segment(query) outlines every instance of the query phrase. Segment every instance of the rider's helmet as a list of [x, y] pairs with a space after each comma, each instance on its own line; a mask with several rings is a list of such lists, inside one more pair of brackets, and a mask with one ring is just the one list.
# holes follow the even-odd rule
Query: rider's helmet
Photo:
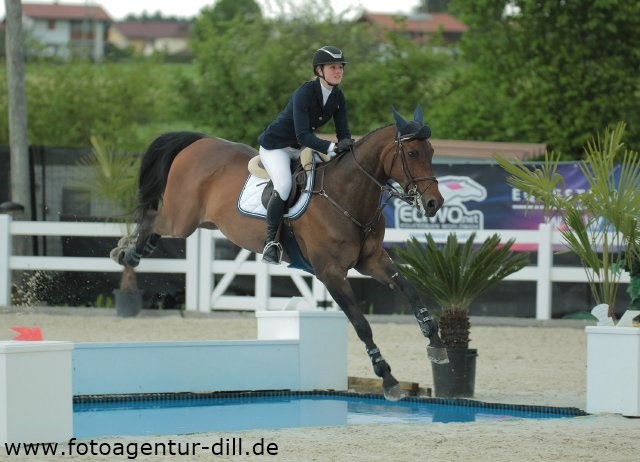
[[324, 46], [316, 51], [313, 56], [312, 64], [315, 71], [316, 66], [321, 65], [336, 63], [342, 63], [344, 66], [348, 63], [345, 59], [343, 53], [339, 48], [331, 46]]

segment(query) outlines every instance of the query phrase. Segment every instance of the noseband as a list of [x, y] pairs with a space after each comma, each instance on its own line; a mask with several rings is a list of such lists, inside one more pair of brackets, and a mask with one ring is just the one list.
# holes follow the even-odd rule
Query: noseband
[[[387, 197], [385, 201], [380, 200], [379, 205], [374, 213], [372, 218], [365, 224], [360, 223], [356, 218], [337, 202], [330, 197], [326, 192], [324, 188], [324, 174], [322, 177], [321, 189], [312, 191], [312, 194], [317, 194], [325, 198], [345, 216], [357, 226], [363, 230], [363, 237], [362, 242], [373, 228], [382, 215], [382, 211], [387, 204], [392, 198], [397, 198], [412, 206], [417, 208], [419, 211], [424, 212], [422, 204], [420, 200], [423, 194], [430, 188], [432, 183], [438, 183], [437, 177], [433, 176], [414, 177], [408, 167], [403, 142], [413, 139], [415, 134], [402, 136], [396, 135], [396, 147], [390, 170], [392, 170], [397, 158], [400, 157], [407, 184], [403, 187], [404, 191], [399, 191], [391, 185], [382, 183], [364, 168], [358, 161], [355, 155], [355, 148], [352, 146], [349, 150], [352, 154], [355, 165], [373, 182], [381, 189], [381, 197], [387, 192]], [[427, 181], [432, 182], [420, 193], [417, 184], [423, 181]], [[345, 155], [347, 153], [341, 153], [338, 157]]]
[[[393, 198], [397, 198], [410, 205], [417, 208], [421, 211], [424, 211], [420, 200], [422, 196], [435, 182], [436, 186], [439, 182], [435, 176], [430, 176], [414, 177], [411, 172], [407, 164], [406, 154], [403, 142], [414, 139], [413, 134], [402, 136], [398, 134], [395, 139], [396, 147], [390, 168], [390, 172], [398, 157], [401, 159], [403, 171], [405, 176], [406, 184], [402, 186], [403, 191], [399, 191], [395, 188], [388, 184], [382, 184], [359, 163], [355, 156], [355, 149], [351, 148], [351, 152], [356, 166], [368, 177], [381, 188], [382, 192], [385, 192], [390, 196], [382, 207]], [[420, 192], [418, 188], [418, 182], [429, 181], [429, 185]]]
[[[426, 191], [431, 188], [434, 183], [437, 185], [439, 180], [434, 176], [430, 176], [414, 177], [408, 167], [403, 141], [413, 140], [413, 135], [406, 135], [401, 137], [398, 132], [395, 140], [396, 146], [394, 157], [391, 164], [391, 170], [398, 157], [400, 157], [405, 178], [409, 181], [403, 186], [404, 192], [399, 192], [393, 188], [388, 187], [394, 191], [393, 196], [398, 198], [403, 201], [420, 210], [424, 211], [420, 200]], [[418, 190], [418, 182], [429, 181], [428, 185], [421, 191]]]

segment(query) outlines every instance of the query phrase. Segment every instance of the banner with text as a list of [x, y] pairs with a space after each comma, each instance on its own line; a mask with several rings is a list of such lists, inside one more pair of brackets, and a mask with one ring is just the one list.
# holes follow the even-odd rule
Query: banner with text
[[[444, 204], [434, 217], [420, 216], [417, 209], [397, 199], [389, 202], [384, 211], [387, 228], [395, 228], [425, 230], [454, 229], [471, 231], [485, 229], [503, 229], [522, 230], [537, 229], [540, 223], [546, 222], [542, 210], [527, 209], [527, 205], [536, 202], [518, 189], [511, 187], [507, 182], [508, 175], [498, 164], [435, 164], [435, 172], [438, 178], [440, 191], [444, 198]], [[559, 193], [569, 196], [588, 190], [588, 182], [582, 173], [578, 163], [560, 163], [557, 172], [565, 179]]]

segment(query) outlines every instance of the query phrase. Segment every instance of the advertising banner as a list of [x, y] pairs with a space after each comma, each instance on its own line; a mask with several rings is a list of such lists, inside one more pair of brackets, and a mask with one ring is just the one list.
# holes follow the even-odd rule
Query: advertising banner
[[[389, 202], [384, 211], [387, 228], [393, 228], [423, 230], [465, 230], [471, 232], [475, 230], [490, 229], [530, 230], [538, 228], [539, 224], [545, 222], [545, 218], [541, 210], [527, 209], [527, 204], [532, 204], [536, 201], [507, 183], [508, 174], [497, 164], [485, 163], [479, 164], [435, 164], [435, 172], [438, 178], [440, 191], [444, 198], [444, 204], [434, 217], [419, 216], [417, 209], [397, 199]], [[588, 184], [576, 162], [560, 163], [557, 171], [565, 180], [558, 193], [570, 196], [588, 190]]]

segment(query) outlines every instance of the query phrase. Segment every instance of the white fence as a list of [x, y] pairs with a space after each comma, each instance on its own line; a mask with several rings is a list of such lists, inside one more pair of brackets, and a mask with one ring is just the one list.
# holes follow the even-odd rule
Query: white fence
[[[268, 310], [281, 309], [288, 302], [290, 297], [271, 297], [271, 282], [273, 277], [289, 277], [309, 306], [315, 306], [328, 300], [333, 309], [337, 307], [322, 284], [302, 271], [280, 266], [269, 265], [251, 259], [252, 253], [241, 249], [233, 260], [214, 259], [216, 244], [227, 239], [218, 231], [200, 229], [186, 240], [185, 259], [146, 258], [141, 261], [137, 271], [151, 273], [185, 273], [185, 304], [187, 310], [206, 312], [225, 309], [240, 310]], [[78, 257], [24, 256], [12, 254], [12, 236], [68, 236], [121, 237], [126, 231], [122, 224], [108, 223], [50, 222], [14, 221], [7, 215], [0, 215], [0, 306], [9, 306], [11, 298], [11, 271], [61, 271], [120, 272], [122, 268], [106, 257]], [[550, 225], [540, 225], [539, 230], [477, 230], [476, 240], [481, 241], [498, 231], [504, 240], [514, 238], [518, 244], [528, 244], [538, 249], [537, 265], [531, 265], [508, 277], [507, 281], [536, 281], [536, 319], [551, 319], [552, 293], [552, 282], [588, 282], [583, 267], [559, 267], [553, 265], [553, 247], [561, 242], [560, 234], [553, 231]], [[255, 296], [226, 295], [229, 285], [237, 275], [249, 275], [255, 278]], [[423, 238], [426, 230], [387, 229], [385, 242], [390, 243], [404, 242], [411, 237]], [[431, 231], [436, 241], [443, 242], [452, 230]], [[466, 240], [471, 231], [456, 231], [460, 239]], [[358, 272], [351, 270], [348, 277], [362, 277]], [[621, 281], [628, 283], [629, 279], [626, 274]]]

